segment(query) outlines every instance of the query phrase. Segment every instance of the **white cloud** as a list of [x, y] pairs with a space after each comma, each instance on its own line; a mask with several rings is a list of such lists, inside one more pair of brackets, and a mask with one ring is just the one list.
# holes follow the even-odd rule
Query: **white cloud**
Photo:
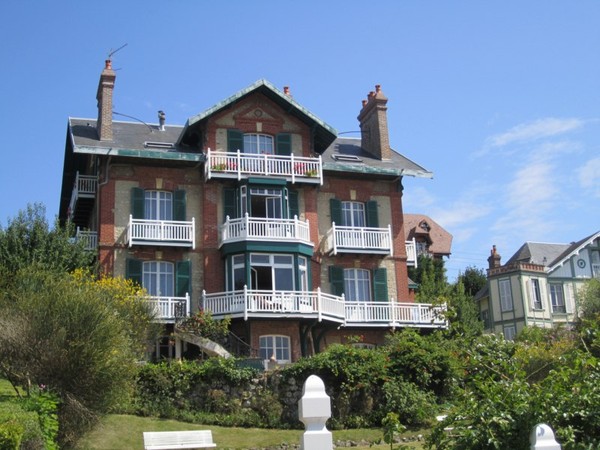
[[505, 132], [488, 137], [485, 141], [482, 149], [474, 153], [474, 156], [482, 156], [487, 154], [493, 149], [503, 148], [515, 144], [522, 144], [528, 142], [537, 141], [541, 139], [556, 137], [579, 129], [585, 125], [586, 121], [576, 118], [569, 118], [563, 119], [548, 117], [517, 125], [511, 128]]
[[578, 177], [580, 186], [591, 192], [594, 197], [600, 198], [600, 157], [589, 160], [577, 170]]

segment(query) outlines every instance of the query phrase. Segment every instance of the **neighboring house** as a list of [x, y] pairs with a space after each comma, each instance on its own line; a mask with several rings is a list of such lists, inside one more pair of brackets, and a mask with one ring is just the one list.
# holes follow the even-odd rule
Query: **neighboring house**
[[435, 259], [443, 259], [443, 257], [449, 257], [451, 253], [452, 235], [431, 218], [425, 215], [419, 214], [408, 214], [404, 213], [404, 228], [406, 240], [415, 242], [417, 252], [417, 256], [422, 255], [430, 256]]
[[556, 325], [573, 326], [578, 313], [577, 295], [584, 282], [592, 277], [600, 278], [600, 231], [577, 242], [569, 244], [556, 244], [527, 242], [502, 266], [501, 258], [494, 246], [488, 259], [489, 265], [487, 286], [476, 295], [475, 300], [479, 303], [481, 316], [486, 332], [501, 333], [508, 339], [512, 339], [522, 329], [527, 326], [551, 327]]
[[[79, 237], [96, 250], [103, 272], [136, 280], [146, 289], [168, 334], [173, 331], [176, 319], [202, 309], [211, 312], [215, 319], [230, 317], [239, 352], [285, 363], [319, 351], [327, 346], [360, 334], [364, 346], [381, 345], [388, 330], [403, 327], [432, 328], [446, 326], [435, 307], [410, 302], [407, 267], [417, 261], [414, 245], [403, 238], [402, 177], [432, 177], [431, 173], [389, 148], [386, 112], [387, 99], [379, 87], [365, 99], [358, 117], [363, 139], [339, 138], [335, 130], [296, 102], [285, 87], [282, 92], [263, 79], [178, 126], [165, 125], [165, 114], [160, 110], [158, 124], [113, 121], [112, 103], [115, 75], [108, 60], [97, 90], [98, 119], [69, 119], [59, 217], [76, 223]], [[188, 344], [164, 339], [156, 346], [156, 355], [166, 357], [179, 356]]]

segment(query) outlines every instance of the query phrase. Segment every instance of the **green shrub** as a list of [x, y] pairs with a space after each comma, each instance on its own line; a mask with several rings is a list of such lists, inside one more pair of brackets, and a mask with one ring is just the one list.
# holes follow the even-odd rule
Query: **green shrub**
[[18, 450], [20, 449], [22, 438], [23, 440], [24, 429], [23, 425], [15, 419], [10, 419], [3, 422], [0, 420], [0, 450]]
[[[44, 449], [44, 440], [37, 413], [24, 410], [21, 400], [12, 400], [10, 401], [0, 402], [0, 443], [1, 441], [0, 449], [9, 448], [32, 449]], [[16, 448], [10, 446], [19, 444]]]
[[400, 421], [404, 424], [413, 426], [420, 425], [424, 425], [430, 422], [435, 413], [436, 407], [436, 399], [432, 392], [420, 390], [418, 386], [411, 382], [407, 382], [393, 379], [388, 381], [383, 385], [383, 389], [385, 401], [384, 413], [396, 413]]

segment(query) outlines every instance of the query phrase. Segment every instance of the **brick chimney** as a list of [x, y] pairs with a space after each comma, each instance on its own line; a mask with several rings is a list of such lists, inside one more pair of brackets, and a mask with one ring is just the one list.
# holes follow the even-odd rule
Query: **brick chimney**
[[382, 93], [380, 85], [375, 85], [375, 91], [370, 92], [367, 99], [362, 101], [362, 108], [359, 114], [358, 118], [361, 130], [361, 147], [380, 160], [391, 159], [391, 150], [389, 142], [389, 137], [387, 121], [387, 97]]
[[111, 60], [109, 59], [105, 61], [105, 67], [101, 74], [97, 92], [98, 110], [97, 131], [99, 138], [101, 141], [113, 139], [112, 123], [112, 117], [113, 93], [116, 75], [111, 65]]
[[497, 253], [496, 247], [497, 246], [493, 245], [490, 256], [488, 259], [489, 269], [493, 269], [496, 268], [501, 267], [501, 258], [500, 254]]

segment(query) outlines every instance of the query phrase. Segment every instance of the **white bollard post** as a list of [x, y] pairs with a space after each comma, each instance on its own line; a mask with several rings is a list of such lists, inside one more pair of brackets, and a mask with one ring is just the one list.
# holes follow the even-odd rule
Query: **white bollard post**
[[333, 446], [332, 433], [326, 429], [326, 422], [331, 416], [331, 405], [330, 398], [326, 393], [323, 381], [317, 375], [311, 375], [306, 380], [303, 387], [303, 394], [298, 404], [299, 410], [299, 419], [305, 426], [305, 431], [302, 437], [301, 444], [301, 450], [332, 450]]
[[540, 449], [547, 450], [561, 450], [561, 446], [555, 439], [554, 432], [548, 425], [544, 424], [537, 424], [532, 430], [530, 434], [530, 438], [531, 450], [536, 450]]

